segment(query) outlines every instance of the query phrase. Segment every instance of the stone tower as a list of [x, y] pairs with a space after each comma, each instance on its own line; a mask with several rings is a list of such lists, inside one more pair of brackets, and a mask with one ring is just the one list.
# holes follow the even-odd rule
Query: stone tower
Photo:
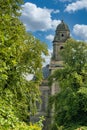
[[[64, 45], [67, 39], [70, 38], [70, 31], [68, 25], [64, 23], [63, 19], [59, 25], [58, 25], [56, 29], [54, 38], [53, 43], [53, 53], [49, 67], [50, 73], [50, 75], [55, 71], [53, 70], [60, 69], [63, 67], [63, 62], [62, 58], [60, 54], [60, 52], [64, 47]], [[60, 88], [58, 83], [57, 81], [56, 83], [54, 78], [54, 82], [51, 87], [51, 90], [50, 94], [53, 95], [57, 92], [61, 91], [60, 90]], [[55, 115], [52, 113], [54, 113], [52, 109], [51, 114], [51, 118], [52, 120], [52, 116]]]
[[[49, 66], [48, 65], [49, 72], [48, 76], [52, 74], [54, 71], [54, 70], [59, 69], [61, 69], [63, 66], [63, 62], [62, 58], [60, 54], [60, 52], [64, 47], [64, 45], [67, 39], [70, 38], [70, 31], [68, 25], [64, 23], [63, 19], [59, 25], [58, 25], [56, 29], [54, 38], [53, 43], [53, 52], [51, 60]], [[55, 93], [60, 91], [60, 88], [57, 81], [56, 83], [54, 78], [54, 83], [52, 85], [50, 90], [50, 88], [46, 83], [46, 87], [45, 90], [46, 94], [44, 92], [44, 98], [41, 100], [45, 100], [46, 102], [45, 103], [48, 103], [48, 101], [47, 102], [46, 99], [48, 100], [48, 97], [46, 97], [46, 95], [50, 96], [48, 95], [54, 95]], [[54, 110], [53, 109], [50, 113], [50, 116], [45, 118], [47, 119], [46, 120], [44, 130], [49, 130], [49, 124], [52, 123], [52, 118], [54, 114]], [[45, 78], [45, 82], [47, 83], [48, 82]], [[47, 71], [46, 69], [46, 71], [45, 74]], [[43, 89], [43, 84], [42, 87]], [[44, 105], [47, 106], [46, 104]], [[45, 111], [46, 113], [46, 108]]]
[[70, 36], [70, 31], [67, 25], [68, 24], [65, 24], [63, 20], [62, 20], [60, 24], [57, 26], [54, 38], [53, 43], [53, 53], [50, 65], [50, 69], [53, 70], [51, 69], [56, 69], [56, 67], [59, 68], [57, 67], [62, 67], [62, 57], [60, 55], [60, 51], [64, 48], [64, 44], [66, 41]]
[[[55, 69], [61, 69], [63, 67], [63, 63], [62, 58], [60, 54], [60, 52], [64, 47], [64, 45], [67, 39], [70, 38], [70, 31], [68, 25], [64, 23], [63, 19], [59, 25], [58, 25], [56, 29], [54, 38], [53, 43], [53, 54], [51, 60], [49, 70], [50, 68], [51, 75]], [[51, 88], [51, 93], [52, 95], [61, 90], [60, 89], [58, 86], [58, 83], [54, 82]]]
[[53, 43], [53, 54], [51, 59], [50, 64], [44, 67], [43, 66], [42, 72], [43, 70], [43, 76], [44, 78], [42, 83], [40, 87], [42, 102], [43, 103], [38, 105], [38, 110], [37, 114], [33, 117], [31, 117], [31, 121], [38, 121], [38, 117], [42, 116], [42, 114], [45, 118], [46, 119], [44, 123], [45, 123], [44, 128], [44, 130], [49, 130], [49, 125], [51, 122], [50, 123], [51, 119], [51, 118], [53, 114], [53, 112], [51, 112], [51, 117], [48, 117], [47, 114], [47, 108], [49, 95], [52, 95], [59, 91], [60, 91], [58, 84], [58, 82], [57, 84], [54, 80], [54, 82], [51, 87], [51, 89], [48, 85], [48, 77], [52, 74], [54, 70], [59, 69], [61, 69], [63, 67], [63, 63], [62, 58], [60, 55], [60, 51], [64, 48], [64, 45], [66, 41], [70, 36], [70, 31], [67, 25], [68, 24], [65, 24], [63, 20], [62, 20], [60, 24], [58, 25], [56, 29], [54, 38]]

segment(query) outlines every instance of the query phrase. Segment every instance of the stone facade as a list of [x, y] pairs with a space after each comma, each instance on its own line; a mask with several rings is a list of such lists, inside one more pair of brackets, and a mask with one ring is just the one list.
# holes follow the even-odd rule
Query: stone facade
[[60, 69], [63, 67], [63, 63], [62, 58], [60, 55], [60, 51], [64, 48], [64, 44], [69, 37], [70, 39], [70, 31], [68, 27], [64, 22], [63, 19], [59, 25], [58, 25], [56, 29], [54, 38], [53, 43], [53, 54], [51, 59], [50, 64], [44, 67], [43, 68], [43, 76], [44, 78], [42, 83], [40, 87], [41, 95], [42, 102], [39, 106], [38, 104], [38, 111], [36, 115], [33, 119], [37, 121], [38, 117], [43, 115], [44, 116], [45, 116], [46, 121], [44, 122], [45, 124], [44, 130], [48, 130], [48, 126], [51, 122], [51, 119], [53, 114], [51, 111], [50, 116], [47, 115], [47, 111], [48, 99], [50, 95], [54, 95], [56, 92], [60, 91], [60, 89], [58, 83], [54, 82], [51, 87], [51, 89], [48, 85], [48, 80], [47, 80], [49, 76], [50, 75], [55, 71], [53, 70]]

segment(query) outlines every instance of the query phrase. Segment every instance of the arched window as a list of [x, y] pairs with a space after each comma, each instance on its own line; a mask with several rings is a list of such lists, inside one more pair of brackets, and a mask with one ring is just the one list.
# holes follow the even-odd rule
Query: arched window
[[64, 49], [64, 47], [62, 46], [60, 46], [60, 50]]
[[60, 35], [63, 37], [64, 37], [64, 34]]

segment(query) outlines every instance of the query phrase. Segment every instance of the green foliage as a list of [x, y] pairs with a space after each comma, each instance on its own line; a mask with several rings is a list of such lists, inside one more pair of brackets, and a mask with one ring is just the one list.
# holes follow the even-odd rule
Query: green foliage
[[[39, 40], [32, 36], [32, 34], [26, 32], [25, 28], [23, 24], [19, 19], [22, 0], [0, 0], [0, 50], [0, 119], [1, 127], [10, 127], [8, 126], [14, 127], [16, 122], [19, 121], [23, 121], [27, 122], [29, 121], [29, 117], [30, 115], [35, 113], [36, 111], [36, 102], [40, 102], [40, 97], [39, 84], [41, 83], [42, 79], [42, 65], [44, 61], [43, 57], [42, 59], [42, 54], [46, 55], [48, 54], [46, 45], [45, 44], [40, 42]], [[35, 75], [35, 79], [30, 81], [27, 80], [25, 76], [29, 74], [31, 74]]]
[[78, 129], [83, 130], [87, 130], [87, 126], [84, 126], [80, 127], [74, 130], [80, 130]]
[[[64, 64], [64, 69], [63, 67], [60, 71], [59, 69], [55, 71], [53, 75], [49, 78], [50, 82], [51, 85], [54, 81], [53, 79], [55, 79], [55, 81], [58, 81], [61, 91], [54, 95], [50, 100], [50, 104], [54, 104], [54, 124], [56, 124], [56, 125], [54, 125], [56, 127], [55, 130], [57, 129], [57, 125], [59, 126], [63, 125], [64, 126], [64, 130], [68, 130], [68, 126], [69, 128], [69, 130], [75, 130], [73, 129], [71, 124], [75, 124], [80, 125], [86, 125], [87, 121], [87, 47], [86, 43], [82, 42], [78, 42], [74, 40], [70, 39], [66, 42], [66, 43], [63, 50], [62, 50], [61, 54], [63, 58]], [[70, 128], [69, 126], [70, 124]], [[78, 128], [77, 126], [76, 128]]]
[[[15, 126], [13, 127], [6, 125], [8, 126], [4, 125], [0, 125], [0, 130], [42, 130], [43, 124], [42, 123], [43, 119], [40, 119], [42, 120], [38, 120], [40, 121], [35, 123], [30, 123], [29, 125], [24, 122], [16, 122]], [[7, 122], [7, 124], [8, 124], [8, 123]]]
[[86, 56], [87, 58], [87, 48], [86, 43], [82, 42], [83, 41], [79, 42], [81, 41], [78, 42], [72, 39], [70, 39], [68, 40], [67, 41], [65, 45], [61, 55], [62, 55], [64, 63], [72, 67], [78, 71], [80, 69], [86, 64], [87, 60]]
[[6, 90], [6, 92], [5, 90], [3, 94], [1, 94], [0, 99], [0, 127], [4, 127], [7, 128], [12, 127], [13, 129], [16, 124], [16, 122], [19, 122], [19, 119], [15, 116], [14, 112], [15, 113], [12, 100], [13, 98], [13, 97], [12, 93], [8, 90]]
[[[23, 4], [23, 0], [0, 0], [0, 6], [1, 8], [0, 8], [0, 15], [2, 15], [2, 16], [6, 14], [11, 15], [11, 16], [14, 15], [14, 16], [19, 16], [21, 14], [18, 12], [21, 9], [21, 6], [20, 5]], [[19, 6], [18, 6], [19, 5]]]

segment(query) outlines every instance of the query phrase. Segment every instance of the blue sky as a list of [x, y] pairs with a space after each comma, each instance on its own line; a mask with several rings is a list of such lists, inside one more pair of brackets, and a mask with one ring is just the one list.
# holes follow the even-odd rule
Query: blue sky
[[52, 41], [54, 37], [56, 26], [61, 22], [62, 18], [67, 25], [68, 23], [68, 25], [70, 29], [71, 35], [74, 39], [79, 40], [87, 41], [87, 0], [25, 0], [23, 5], [21, 6], [23, 7], [21, 19], [25, 26], [27, 31], [32, 32], [33, 35], [38, 38], [42, 41], [46, 43], [48, 46], [49, 51], [51, 52], [52, 48]]

